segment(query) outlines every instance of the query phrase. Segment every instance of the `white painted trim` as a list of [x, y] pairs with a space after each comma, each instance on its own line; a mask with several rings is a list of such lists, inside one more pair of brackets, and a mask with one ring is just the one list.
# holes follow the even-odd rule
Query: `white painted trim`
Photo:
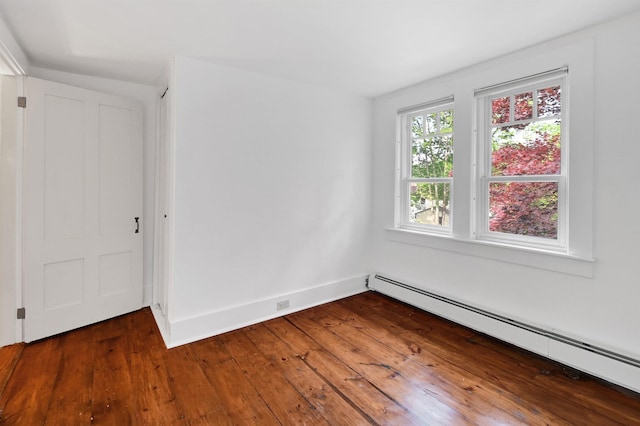
[[159, 331], [166, 346], [169, 348], [168, 342], [170, 342], [169, 326], [167, 318], [162, 312], [162, 311], [158, 305], [152, 304], [150, 307]]
[[[175, 122], [175, 103], [173, 99], [173, 83], [166, 83], [160, 86], [167, 89], [160, 89], [157, 94], [158, 98], [156, 105], [156, 128], [155, 183], [154, 191], [155, 197], [154, 246], [153, 291], [151, 304], [160, 308], [163, 313], [168, 315], [172, 278], [173, 262], [173, 230], [175, 179]], [[170, 82], [173, 77], [173, 71], [171, 71]], [[162, 103], [166, 102], [164, 109]], [[168, 215], [168, 219], [162, 216]]]
[[491, 259], [498, 261], [516, 264], [574, 275], [586, 277], [593, 277], [594, 259], [581, 257], [563, 253], [519, 246], [513, 246], [491, 241], [468, 239], [452, 236], [431, 234], [405, 229], [385, 228], [385, 236], [388, 240], [473, 256]]
[[161, 102], [161, 93], [157, 95], [160, 99], [156, 104], [156, 130], [155, 147], [154, 164], [155, 168], [154, 173], [154, 213], [155, 217], [154, 224], [153, 265], [152, 288], [151, 301], [150, 305], [153, 306], [159, 302], [156, 300], [158, 292], [157, 289], [159, 285], [159, 269], [162, 261], [159, 255], [159, 242], [160, 228], [162, 222], [158, 220], [161, 215], [160, 212], [161, 208], [159, 200], [161, 169], [160, 164], [161, 136], [161, 116], [162, 109]]
[[143, 292], [142, 305], [144, 307], [149, 306], [152, 304], [152, 300], [153, 288], [154, 287], [145, 285], [143, 288]]
[[[381, 293], [452, 321], [497, 338], [543, 356], [573, 367], [590, 374], [635, 391], [640, 392], [640, 368], [583, 349], [486, 316], [399, 286], [394, 285], [375, 278], [373, 273], [368, 284], [370, 289]], [[494, 312], [494, 314], [516, 321], [520, 320], [513, 316], [508, 316], [504, 313]], [[546, 329], [538, 324], [532, 324], [529, 320], [530, 325], [541, 330]], [[557, 330], [551, 330], [552, 333], [567, 335]], [[404, 281], [385, 275], [391, 279], [400, 282]], [[406, 284], [419, 288], [411, 283]], [[447, 298], [447, 295], [440, 295]], [[467, 303], [459, 300], [460, 303]]]
[[14, 56], [6, 45], [0, 39], [0, 59], [6, 64], [8, 68], [14, 75], [18, 76], [27, 75], [24, 69], [19, 62]]
[[[23, 182], [24, 158], [26, 115], [24, 108], [18, 108], [17, 116], [16, 155], [16, 228], [16, 275], [15, 288], [16, 307], [25, 307], [23, 295], [24, 290], [23, 275]], [[24, 342], [24, 320], [20, 320], [16, 319], [15, 338], [16, 342]], [[26, 77], [20, 75], [17, 79], [17, 86], [18, 96], [26, 96]]]
[[545, 356], [590, 374], [594, 376], [603, 378], [610, 382], [635, 391], [640, 393], [640, 368], [629, 365], [564, 343], [549, 339], [549, 353]]
[[[167, 264], [165, 269], [166, 277], [166, 285], [164, 297], [167, 320], [171, 320], [173, 311], [172, 303], [174, 299], [174, 288], [175, 230], [175, 198], [176, 152], [177, 136], [176, 111], [179, 98], [172, 93], [168, 93], [169, 99], [168, 142], [169, 150], [167, 163], [168, 185], [165, 189], [167, 193], [166, 205], [168, 218], [166, 233], [166, 244], [167, 250], [165, 259]], [[176, 68], [177, 58], [173, 57], [169, 65], [169, 82], [168, 87], [174, 91], [177, 86], [177, 77]]]
[[1, 16], [0, 19], [0, 60], [4, 61], [13, 74], [17, 76], [23, 76], [29, 74], [29, 64], [28, 59], [15, 39]]
[[[362, 275], [324, 284], [317, 286], [248, 303], [173, 321], [165, 321], [163, 316], [157, 307], [152, 308], [157, 323], [167, 348], [171, 348], [196, 341], [271, 319], [367, 291], [365, 284], [366, 275]], [[276, 308], [276, 302], [289, 299], [290, 307], [279, 311]]]
[[17, 243], [21, 236], [16, 226], [20, 219], [15, 216], [18, 209], [17, 173], [18, 167], [16, 160], [20, 155], [20, 144], [17, 137], [20, 133], [18, 116], [19, 112], [15, 102], [18, 95], [18, 77], [3, 74], [0, 78], [0, 250], [1, 254], [0, 261], [0, 346], [16, 343], [16, 329], [18, 321], [16, 319], [16, 289], [19, 284], [17, 279], [19, 271], [17, 248]]

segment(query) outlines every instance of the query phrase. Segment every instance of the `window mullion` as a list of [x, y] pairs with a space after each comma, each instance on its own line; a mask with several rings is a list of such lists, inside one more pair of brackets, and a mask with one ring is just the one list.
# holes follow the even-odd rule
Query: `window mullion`
[[556, 175], [520, 175], [492, 176], [486, 177], [486, 180], [490, 182], [552, 182], [559, 181], [562, 175], [558, 174]]
[[509, 95], [510, 107], [509, 105], [510, 110], [509, 121], [509, 125], [514, 125], [516, 121], [515, 115], [516, 117], [515, 102], [515, 94], [511, 94]]
[[405, 179], [406, 182], [411, 183], [451, 183], [453, 180], [453, 178], [443, 178], [437, 177], [439, 178], [409, 178]]

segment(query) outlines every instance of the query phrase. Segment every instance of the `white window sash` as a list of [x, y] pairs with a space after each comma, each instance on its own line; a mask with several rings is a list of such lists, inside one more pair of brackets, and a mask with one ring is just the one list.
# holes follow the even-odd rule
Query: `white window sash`
[[[536, 248], [564, 253], [568, 250], [567, 219], [568, 197], [567, 182], [567, 163], [568, 145], [566, 120], [568, 107], [566, 85], [567, 66], [562, 68], [475, 90], [478, 122], [477, 137], [477, 163], [475, 193], [476, 206], [473, 236], [477, 240], [522, 247]], [[522, 91], [538, 89], [548, 83], [561, 85], [563, 90], [562, 109], [559, 117], [555, 116], [538, 118], [535, 106], [533, 119], [513, 122], [514, 108], [510, 108], [511, 114], [509, 123], [504, 123], [505, 126], [542, 121], [556, 117], [561, 119], [561, 173], [553, 175], [531, 175], [497, 176], [491, 175], [491, 129], [502, 125], [491, 125], [491, 100], [504, 95], [512, 97]], [[552, 239], [489, 231], [489, 185], [493, 182], [558, 182], [558, 214], [557, 239]]]
[[[398, 110], [398, 130], [396, 176], [396, 186], [395, 227], [399, 229], [411, 229], [434, 234], [450, 235], [452, 231], [451, 215], [450, 214], [448, 226], [414, 223], [410, 221], [410, 191], [411, 183], [444, 183], [449, 184], [450, 191], [449, 206], [450, 212], [453, 211], [453, 178], [447, 177], [421, 178], [411, 177], [411, 158], [413, 138], [411, 132], [411, 121], [415, 116], [426, 115], [433, 112], [453, 109], [453, 96], [443, 98]], [[450, 135], [455, 138], [455, 130], [450, 133], [439, 133], [434, 136], [446, 136]]]

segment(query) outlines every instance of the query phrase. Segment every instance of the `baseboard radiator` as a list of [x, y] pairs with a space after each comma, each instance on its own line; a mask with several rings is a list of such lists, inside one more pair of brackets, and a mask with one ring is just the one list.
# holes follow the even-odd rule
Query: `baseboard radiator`
[[[379, 274], [371, 274], [367, 284], [370, 290], [376, 291], [468, 327], [564, 363], [636, 391], [640, 391], [640, 360], [605, 348], [583, 342], [571, 337], [503, 316], [478, 307], [449, 298]], [[588, 361], [585, 366], [577, 362], [571, 362], [574, 358], [584, 362], [584, 353], [594, 354], [604, 360], [604, 370], [612, 370], [606, 360], [613, 361], [624, 380], [620, 380], [616, 371], [612, 378], [597, 369], [602, 362], [596, 362], [596, 366], [591, 369]], [[554, 346], [557, 350], [553, 351]]]

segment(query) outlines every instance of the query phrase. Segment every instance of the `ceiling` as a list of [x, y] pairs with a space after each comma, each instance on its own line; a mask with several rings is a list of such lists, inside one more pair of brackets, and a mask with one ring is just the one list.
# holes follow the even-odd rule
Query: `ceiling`
[[373, 97], [583, 28], [640, 10], [640, 0], [184, 0], [0, 0], [0, 13], [33, 66], [154, 85], [159, 85], [171, 57], [177, 55], [191, 56], [219, 64]]

